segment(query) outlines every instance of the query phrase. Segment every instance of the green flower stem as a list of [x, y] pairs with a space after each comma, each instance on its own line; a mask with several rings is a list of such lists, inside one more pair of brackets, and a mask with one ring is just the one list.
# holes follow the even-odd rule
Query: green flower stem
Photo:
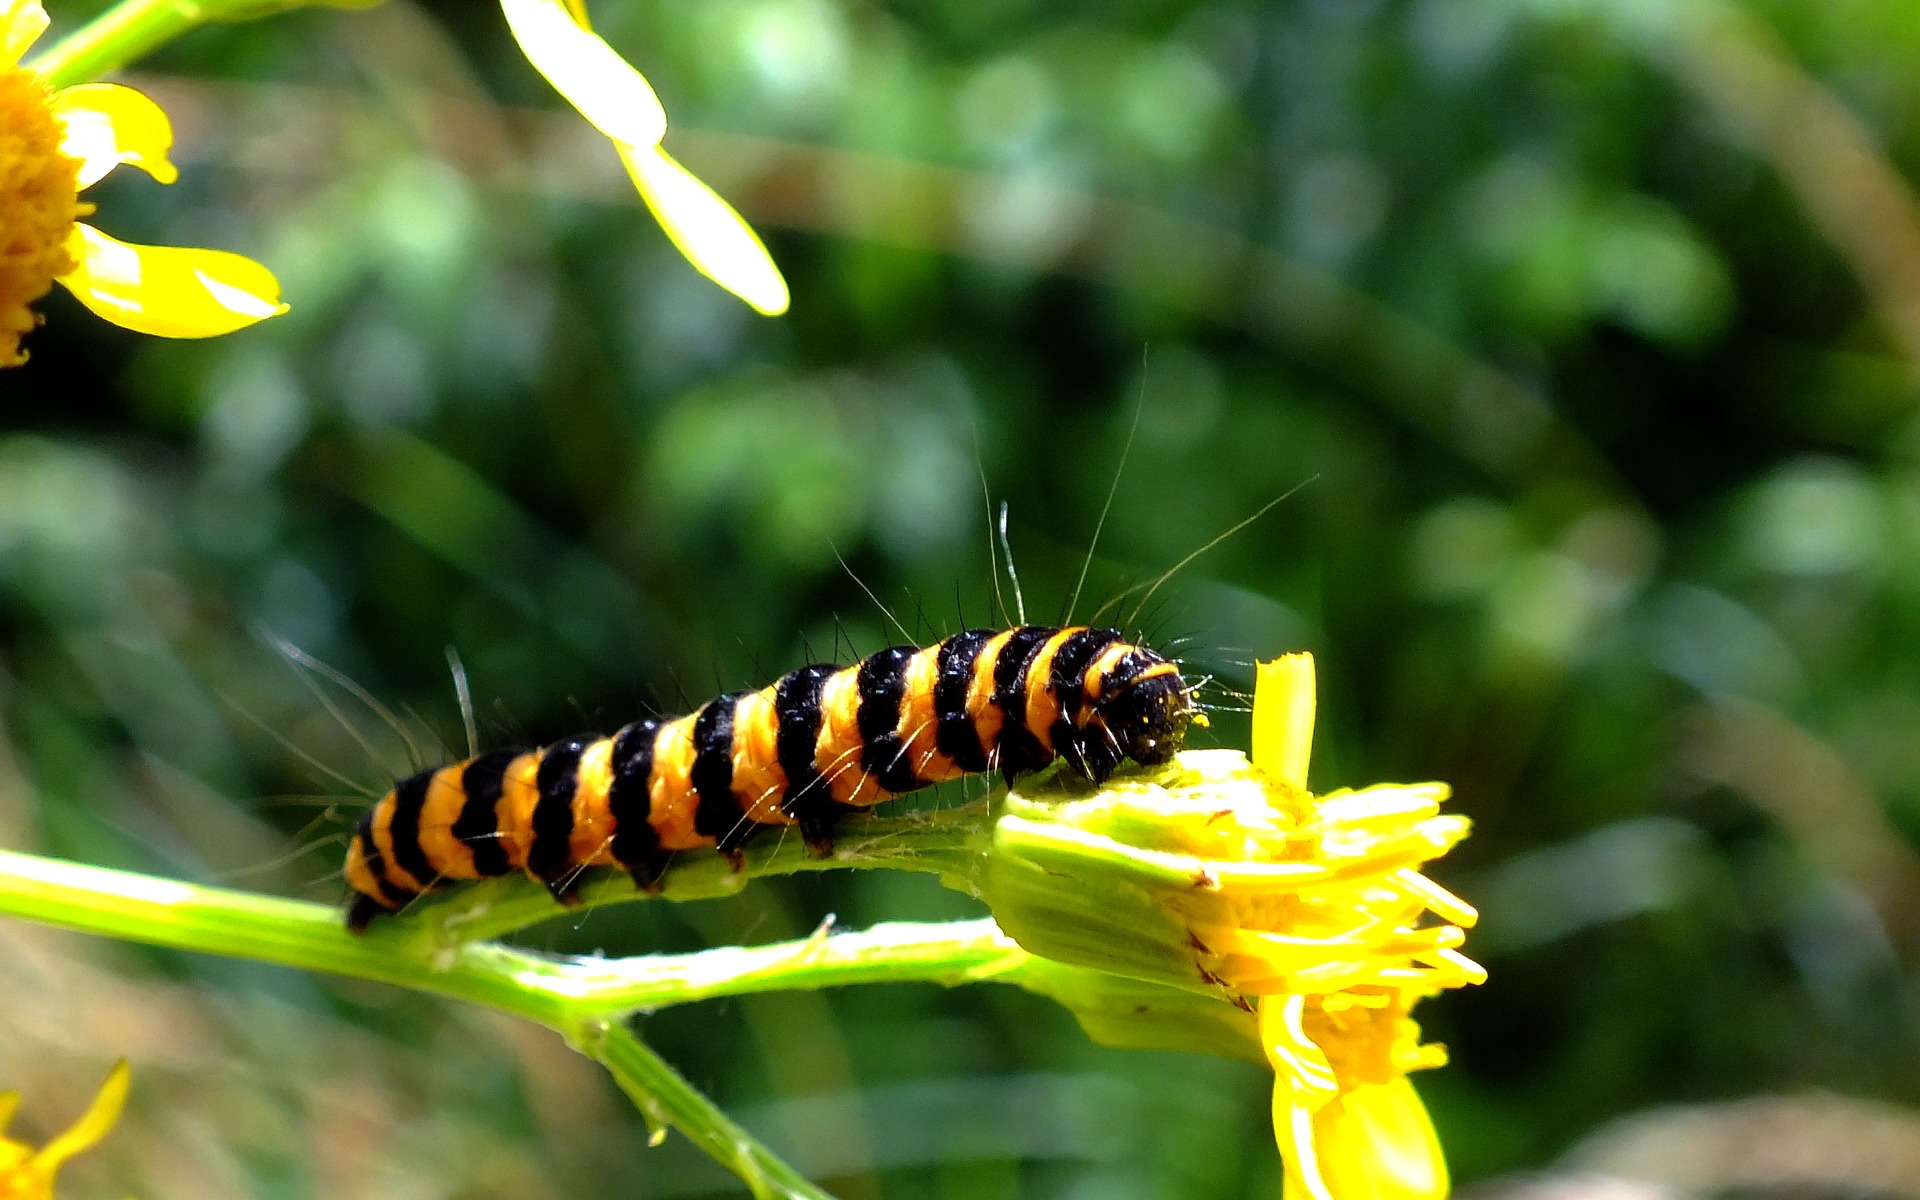
[[[814, 857], [797, 836], [768, 833], [744, 849], [739, 870], [714, 851], [680, 853], [661, 882], [660, 896], [676, 900], [710, 899], [736, 894], [753, 878], [846, 868], [883, 868], [933, 873], [953, 889], [976, 895], [978, 852], [992, 836], [988, 806], [975, 804], [886, 818], [858, 817], [842, 822], [836, 830], [834, 852], [825, 858]], [[443, 951], [464, 942], [493, 939], [553, 919], [558, 911], [548, 889], [522, 875], [489, 883], [485, 888], [456, 889], [423, 897], [408, 909], [404, 923], [376, 919], [375, 932], [399, 923], [411, 936]], [[594, 872], [583, 880], [574, 912], [640, 899], [631, 880], [615, 871]]]
[[88, 933], [180, 949], [379, 981], [482, 1003], [557, 1028], [683, 1003], [750, 992], [908, 979], [957, 984], [993, 977], [1018, 967], [1027, 957], [987, 919], [943, 924], [887, 923], [868, 930], [769, 945], [620, 959], [555, 959], [488, 942], [443, 943], [410, 919], [382, 922], [359, 937], [346, 931], [338, 908], [0, 851], [0, 912]]
[[61, 39], [27, 64], [58, 88], [92, 80], [119, 69], [207, 19], [207, 9], [218, 4], [199, 3], [194, 0], [124, 0], [88, 24]]
[[887, 922], [859, 932], [817, 935], [803, 940], [749, 947], [728, 947], [687, 954], [569, 962], [564, 976], [541, 981], [545, 988], [574, 990], [574, 1014], [611, 1016], [698, 999], [786, 989], [912, 980], [954, 986], [1017, 975], [1030, 959], [990, 918], [946, 923]]
[[[938, 924], [894, 923], [774, 944], [622, 959], [560, 959], [504, 946], [491, 938], [554, 918], [560, 911], [544, 887], [520, 876], [427, 897], [398, 917], [380, 917], [364, 935], [349, 934], [339, 908], [0, 851], [0, 912], [79, 931], [174, 948], [379, 981], [477, 1003], [548, 1026], [607, 1068], [659, 1136], [672, 1126], [742, 1179], [757, 1197], [827, 1198], [736, 1124], [645, 1046], [620, 1019], [632, 1012], [739, 994], [876, 982], [921, 981], [951, 986], [992, 979], [1050, 997], [1070, 1010], [1092, 1038], [1110, 1045], [1262, 1057], [1251, 1013], [1187, 989], [1032, 957], [989, 919]], [[832, 856], [815, 859], [797, 838], [765, 838], [734, 863], [711, 851], [680, 854], [661, 881], [659, 896], [679, 900], [731, 895], [757, 876], [846, 867], [883, 867], [933, 872], [947, 885], [979, 895], [986, 880], [978, 873], [992, 836], [984, 804], [893, 818], [859, 818], [843, 824]], [[609, 871], [595, 873], [582, 889], [581, 909], [644, 898], [630, 880]]]
[[645, 1117], [657, 1143], [668, 1126], [679, 1128], [702, 1150], [741, 1179], [756, 1198], [793, 1197], [802, 1200], [832, 1200], [781, 1159], [769, 1153], [621, 1023], [596, 1022], [569, 1035], [569, 1040], [580, 1052], [602, 1064]]
[[[346, 931], [339, 908], [209, 887], [0, 850], [0, 912], [69, 929], [167, 947], [357, 977], [473, 1001], [554, 1028], [583, 1053], [603, 1064], [657, 1132], [671, 1125], [743, 1180], [756, 1196], [826, 1200], [826, 1196], [727, 1117], [617, 1020], [627, 1012], [749, 992], [906, 980], [956, 984], [1015, 975], [1029, 959], [987, 919], [936, 925], [890, 923], [853, 934], [821, 935], [788, 943], [616, 960], [560, 960], [485, 942], [448, 940], [447, 911], [436, 920], [387, 920], [360, 937]], [[894, 823], [875, 821], [843, 851], [851, 860], [933, 868], [930, 859], [915, 860], [906, 845], [933, 851], [960, 836], [952, 821], [891, 833], [873, 828]], [[699, 855], [669, 873], [665, 894], [686, 897], [735, 891], [739, 879], [725, 864], [701, 870]], [[761, 857], [773, 869], [815, 861], [786, 858], [777, 847]], [[598, 903], [635, 897], [630, 881], [622, 894], [597, 896]], [[543, 918], [553, 916], [552, 899], [539, 890]], [[461, 932], [486, 918], [499, 922], [499, 913], [483, 910]], [[512, 897], [502, 907], [518, 912]]]
[[205, 22], [255, 19], [317, 4], [348, 8], [370, 8], [380, 0], [125, 0], [62, 39], [28, 64], [57, 88], [90, 81], [127, 66], [167, 42]]

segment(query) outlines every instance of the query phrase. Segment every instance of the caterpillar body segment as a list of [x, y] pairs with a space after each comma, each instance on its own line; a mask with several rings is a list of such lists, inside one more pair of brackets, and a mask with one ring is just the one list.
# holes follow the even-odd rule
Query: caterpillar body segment
[[892, 646], [849, 666], [809, 665], [763, 689], [723, 694], [684, 718], [636, 720], [609, 737], [568, 739], [541, 749], [499, 749], [402, 780], [360, 819], [348, 852], [345, 876], [356, 894], [347, 918], [353, 930], [437, 887], [524, 870], [569, 904], [585, 867], [617, 866], [651, 889], [674, 851], [708, 846], [735, 855], [750, 835], [767, 826], [795, 826], [817, 853], [828, 851], [839, 816], [942, 781], [997, 769], [1011, 780], [1061, 759], [1093, 782], [1103, 782], [1126, 758], [1147, 766], [1165, 762], [1180, 748], [1195, 708], [1176, 664], [1109, 628], [1019, 626], [965, 631], [926, 647]]

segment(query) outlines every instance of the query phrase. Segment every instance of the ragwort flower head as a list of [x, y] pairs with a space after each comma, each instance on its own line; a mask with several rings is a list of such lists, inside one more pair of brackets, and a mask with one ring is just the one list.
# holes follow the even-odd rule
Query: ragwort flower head
[[77, 195], [124, 162], [166, 184], [178, 175], [167, 157], [173, 137], [167, 115], [143, 93], [113, 84], [86, 84], [55, 90], [20, 59], [49, 24], [40, 0], [0, 0], [0, 367], [25, 362], [19, 339], [40, 322], [32, 307], [57, 281], [104, 319], [139, 332], [168, 337], [205, 337], [228, 333], [284, 311], [276, 280], [264, 267], [242, 256], [213, 250], [144, 246], [122, 242], [79, 220], [94, 210]]
[[1274, 1119], [1290, 1200], [1436, 1200], [1448, 1191], [1444, 1160], [1426, 1112], [1405, 1075], [1446, 1061], [1442, 1047], [1423, 1045], [1410, 1009], [1422, 997], [1484, 979], [1484, 970], [1457, 950], [1477, 913], [1419, 870], [1467, 835], [1468, 821], [1439, 811], [1449, 792], [1443, 784], [1381, 785], [1314, 796], [1305, 785], [1315, 706], [1312, 659], [1296, 654], [1259, 667], [1252, 761], [1235, 751], [1187, 751], [1159, 771], [1115, 779], [1093, 797], [1076, 799], [1063, 783], [1027, 785], [1010, 795], [996, 825], [982, 889], [1003, 928], [1031, 952], [1059, 961], [1200, 992], [1256, 1013], [1258, 1041], [1276, 1076]]
[[511, 32], [531, 63], [575, 109], [612, 142], [639, 193], [676, 246], [697, 269], [765, 315], [780, 315], [789, 307], [788, 286], [757, 235], [728, 203], [660, 147], [667, 127], [664, 109], [648, 80], [591, 30], [583, 0], [500, 0]]
[[124, 1060], [114, 1066], [87, 1111], [71, 1127], [38, 1150], [3, 1136], [20, 1099], [18, 1092], [0, 1093], [0, 1200], [52, 1200], [54, 1180], [60, 1167], [71, 1158], [99, 1143], [116, 1121], [124, 1105], [129, 1085], [129, 1069]]

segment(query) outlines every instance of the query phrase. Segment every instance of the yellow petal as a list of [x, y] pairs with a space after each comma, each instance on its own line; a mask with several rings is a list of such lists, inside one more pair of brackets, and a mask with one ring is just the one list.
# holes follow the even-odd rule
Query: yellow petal
[[599, 131], [622, 145], [640, 147], [656, 145], [665, 133], [666, 117], [657, 96], [645, 77], [573, 15], [562, 0], [500, 0], [510, 30], [531, 64]]
[[68, 249], [79, 267], [58, 280], [98, 315], [125, 328], [157, 336], [189, 338], [224, 335], [285, 311], [276, 278], [262, 265], [240, 255], [215, 250], [145, 246], [124, 243], [81, 223], [69, 238]]
[[1346, 1197], [1334, 1197], [1322, 1175], [1314, 1134], [1314, 1114], [1309, 1110], [1289, 1103], [1285, 1087], [1277, 1081], [1273, 1101], [1273, 1116], [1276, 1138], [1283, 1165], [1283, 1200], [1350, 1200]]
[[0, 1134], [3, 1134], [12, 1117], [17, 1110], [20, 1100], [20, 1093], [16, 1090], [11, 1090], [0, 1094]]
[[49, 24], [49, 19], [39, 0], [0, 0], [0, 68], [15, 66]]
[[1476, 908], [1458, 896], [1411, 868], [1403, 868], [1392, 873], [1390, 878], [1393, 883], [1415, 896], [1443, 920], [1465, 927], [1470, 927], [1477, 923], [1479, 914]]
[[1284, 1096], [1290, 1105], [1311, 1111], [1320, 1108], [1339, 1095], [1338, 1083], [1324, 1051], [1306, 1032], [1304, 1026], [1305, 996], [1263, 997], [1258, 1001], [1257, 1018], [1258, 1037], [1276, 1074], [1276, 1107]]
[[34, 1167], [49, 1176], [64, 1162], [101, 1141], [117, 1120], [123, 1108], [128, 1093], [130, 1072], [125, 1059], [115, 1065], [85, 1114], [72, 1126], [41, 1149], [34, 1157]]
[[778, 315], [786, 311], [790, 300], [787, 284], [756, 233], [723, 199], [658, 147], [634, 148], [622, 146], [619, 152], [643, 198], [677, 247], [697, 269], [765, 315]]
[[81, 161], [79, 187], [88, 187], [122, 163], [131, 163], [165, 185], [175, 181], [179, 173], [166, 156], [173, 142], [170, 121], [157, 103], [140, 92], [123, 86], [97, 83], [64, 88], [53, 98], [52, 109], [63, 128], [62, 152]]
[[1311, 1149], [1301, 1154], [1296, 1145], [1296, 1156], [1286, 1162], [1286, 1197], [1319, 1200], [1444, 1200], [1449, 1190], [1449, 1178], [1438, 1139], [1420, 1097], [1405, 1077], [1386, 1083], [1358, 1087], [1311, 1116]]
[[1258, 664], [1252, 730], [1252, 761], [1277, 782], [1302, 791], [1306, 789], [1315, 713], [1315, 673], [1312, 655], [1300, 652]]

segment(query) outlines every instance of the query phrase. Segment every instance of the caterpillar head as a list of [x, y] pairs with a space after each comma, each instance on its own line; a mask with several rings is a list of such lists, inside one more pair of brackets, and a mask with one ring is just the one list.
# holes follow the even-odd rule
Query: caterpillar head
[[1127, 644], [1115, 656], [1102, 658], [1088, 680], [1090, 700], [1084, 721], [1078, 726], [1072, 755], [1078, 768], [1094, 782], [1103, 782], [1126, 758], [1146, 767], [1167, 763], [1180, 750], [1195, 713], [1187, 686], [1175, 664], [1152, 650]]

